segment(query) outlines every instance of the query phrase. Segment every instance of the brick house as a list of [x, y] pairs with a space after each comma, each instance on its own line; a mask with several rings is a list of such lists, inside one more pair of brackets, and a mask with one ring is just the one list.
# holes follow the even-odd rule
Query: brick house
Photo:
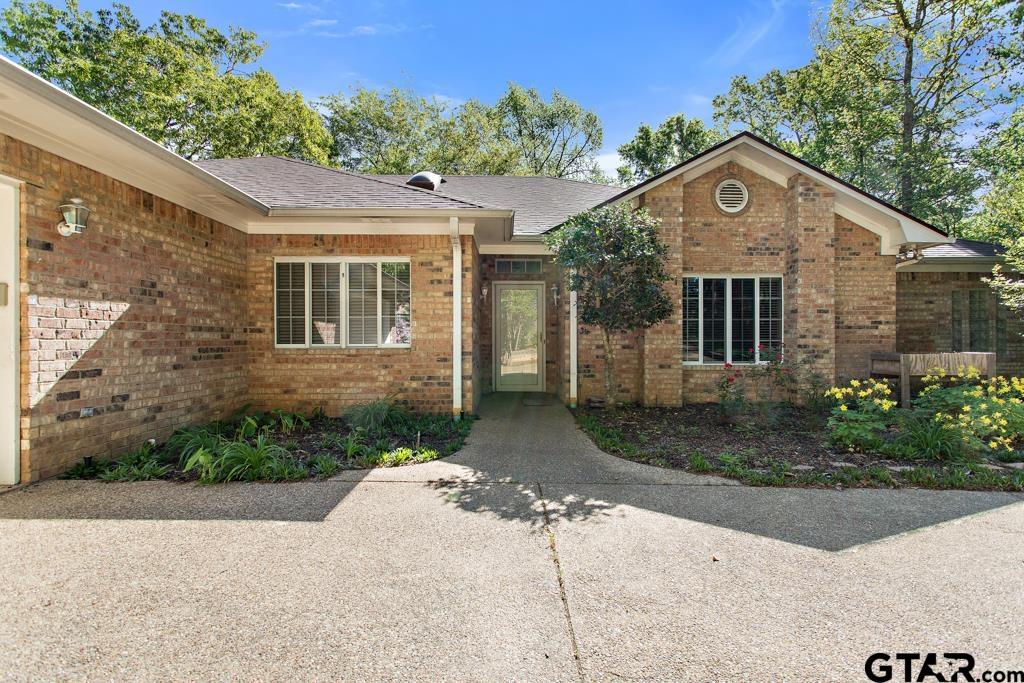
[[[620, 337], [618, 388], [622, 398], [660, 406], [707, 399], [724, 363], [758, 362], [748, 349], [784, 341], [829, 377], [864, 375], [870, 352], [1005, 345], [1008, 369], [1023, 351], [979, 279], [999, 254], [968, 254], [960, 242], [746, 133], [628, 190], [561, 179], [505, 177], [367, 176], [276, 157], [189, 162], [4, 59], [0, 63], [0, 271], [0, 485], [54, 476], [84, 456], [112, 456], [149, 439], [163, 440], [177, 427], [218, 418], [244, 405], [337, 412], [354, 403], [391, 395], [422, 411], [468, 413], [491, 391], [542, 391], [573, 404], [603, 394], [598, 336], [577, 324], [573, 301], [541, 238], [574, 213], [610, 201], [646, 207], [661, 220], [676, 286], [673, 318], [645, 333]], [[90, 211], [80, 232], [57, 225], [74, 198]], [[910, 250], [926, 256], [898, 262]]]

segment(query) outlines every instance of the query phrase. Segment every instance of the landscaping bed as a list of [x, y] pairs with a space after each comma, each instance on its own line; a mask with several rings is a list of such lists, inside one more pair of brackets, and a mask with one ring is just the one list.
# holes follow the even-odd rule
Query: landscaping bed
[[165, 444], [150, 443], [115, 460], [81, 462], [64, 474], [65, 478], [134, 481], [157, 479], [211, 483], [233, 481], [296, 481], [311, 478], [329, 478], [342, 470], [400, 466], [431, 461], [454, 453], [464, 444], [473, 418], [456, 421], [447, 416], [419, 415], [408, 412], [391, 400], [378, 400], [352, 409], [343, 417], [329, 417], [321, 413], [308, 416], [283, 411], [253, 412], [244, 409], [229, 419], [201, 426], [178, 429]]
[[576, 414], [579, 425], [606, 452], [646, 464], [731, 477], [751, 485], [832, 487], [908, 487], [1024, 491], [1024, 382], [1016, 378], [983, 380], [968, 368], [959, 376], [947, 377], [937, 374], [926, 379], [926, 387], [909, 410], [898, 409], [891, 397], [892, 389], [883, 381], [863, 380], [827, 390], [827, 400], [808, 407], [785, 402], [768, 403], [738, 398], [734, 391], [730, 402], [687, 405], [679, 408], [648, 408], [625, 405], [616, 410], [579, 409]]

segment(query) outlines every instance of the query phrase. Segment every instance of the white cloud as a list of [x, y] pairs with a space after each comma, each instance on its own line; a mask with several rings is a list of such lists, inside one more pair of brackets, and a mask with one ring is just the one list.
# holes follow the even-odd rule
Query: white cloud
[[338, 19], [316, 19], [305, 24], [310, 27], [332, 26], [338, 23]]
[[708, 59], [706, 63], [727, 66], [734, 65], [767, 36], [776, 30], [781, 25], [788, 0], [773, 0], [769, 3], [770, 11], [766, 17], [760, 12], [756, 17], [748, 13], [739, 17], [737, 23], [737, 28]]
[[305, 3], [291, 1], [287, 2], [282, 2], [274, 3], [278, 6], [288, 10], [300, 10], [312, 12], [319, 12], [323, 10], [318, 5], [311, 3]]
[[404, 24], [389, 24], [377, 23], [379, 24], [359, 25], [347, 31], [322, 31], [315, 34], [321, 37], [341, 38], [364, 37], [394, 35], [414, 31], [426, 30], [433, 28], [433, 25], [427, 24], [411, 27]]

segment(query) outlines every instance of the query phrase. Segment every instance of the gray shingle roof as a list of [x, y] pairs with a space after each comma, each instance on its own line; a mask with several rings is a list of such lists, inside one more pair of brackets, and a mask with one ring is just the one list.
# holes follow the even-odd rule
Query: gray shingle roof
[[953, 243], [937, 245], [923, 249], [922, 254], [924, 258], [929, 260], [951, 258], [960, 259], [967, 258], [988, 259], [993, 260], [1002, 255], [1005, 250], [1003, 246], [993, 243], [962, 239], [956, 239]]
[[493, 208], [479, 203], [464, 200], [447, 193], [443, 194], [409, 186], [379, 177], [361, 175], [282, 157], [252, 157], [242, 158], [205, 160], [197, 162], [200, 167], [273, 209], [470, 209]]
[[[621, 192], [623, 188], [558, 178], [520, 176], [445, 176], [445, 181], [437, 191], [443, 193], [492, 206], [515, 210], [514, 235], [538, 235], [560, 224], [569, 217], [579, 212], [593, 207]], [[376, 176], [394, 182], [403, 182], [407, 179], [402, 176]]]

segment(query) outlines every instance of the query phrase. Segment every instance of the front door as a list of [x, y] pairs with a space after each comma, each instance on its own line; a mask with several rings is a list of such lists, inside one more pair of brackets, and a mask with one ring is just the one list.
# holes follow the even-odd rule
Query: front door
[[544, 391], [544, 283], [525, 283], [503, 282], [494, 284], [494, 328], [495, 386], [496, 391]]
[[20, 211], [17, 186], [12, 182], [0, 176], [0, 485], [17, 484], [19, 474], [19, 396], [20, 388], [19, 365], [19, 304], [18, 261], [19, 257], [18, 238], [18, 218]]

